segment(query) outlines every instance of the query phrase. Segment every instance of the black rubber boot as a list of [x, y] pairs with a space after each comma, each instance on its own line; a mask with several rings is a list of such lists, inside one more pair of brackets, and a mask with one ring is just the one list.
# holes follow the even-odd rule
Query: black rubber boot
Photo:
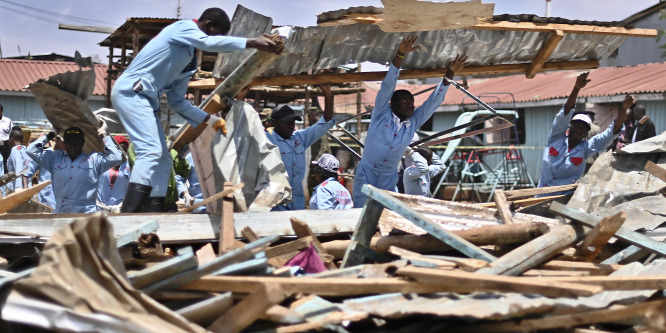
[[123, 213], [133, 213], [142, 212], [145, 208], [147, 204], [150, 193], [152, 190], [151, 186], [135, 183], [129, 182], [127, 189], [120, 211]]
[[145, 208], [144, 212], [163, 212], [164, 210], [165, 197], [151, 197], [148, 199], [148, 203]]

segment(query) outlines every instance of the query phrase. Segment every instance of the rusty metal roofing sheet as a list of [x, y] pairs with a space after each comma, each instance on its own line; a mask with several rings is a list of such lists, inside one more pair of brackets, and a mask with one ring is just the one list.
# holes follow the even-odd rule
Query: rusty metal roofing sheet
[[[287, 75], [303, 73], [315, 73], [319, 70], [366, 61], [383, 64], [392, 58], [399, 42], [406, 33], [385, 33], [377, 25], [361, 24], [326, 27], [293, 27], [286, 41], [286, 52], [264, 72], [264, 76]], [[444, 68], [457, 54], [466, 53], [472, 65], [510, 64], [531, 62], [549, 37], [551, 33], [516, 31], [456, 29], [418, 32], [420, 48], [404, 60], [402, 69]], [[547, 61], [563, 61], [596, 60], [606, 57], [616, 49], [627, 37], [583, 34], [566, 34]], [[213, 73], [218, 77], [227, 76], [241, 63], [237, 61], [221, 61]], [[241, 24], [246, 21], [246, 16], [254, 15], [248, 9], [243, 16], [235, 16], [232, 25]], [[253, 37], [239, 30], [236, 34]]]
[[[24, 87], [41, 79], [46, 79], [56, 74], [71, 71], [76, 71], [80, 68], [76, 63], [72, 62], [44, 61], [1, 59], [0, 60], [0, 91], [29, 92]], [[105, 95], [106, 85], [104, 78], [106, 77], [107, 65], [94, 64], [96, 78], [95, 83], [95, 88], [92, 95]]]
[[[569, 298], [551, 298], [535, 295], [512, 293], [479, 293], [466, 295], [443, 293], [419, 296], [399, 294], [390, 294], [352, 299], [343, 302], [342, 309], [352, 311], [365, 311], [372, 315], [388, 318], [396, 318], [408, 315], [431, 315], [452, 317], [497, 320], [501, 320], [533, 314], [546, 313], [554, 314], [605, 308], [614, 303], [644, 300], [654, 294], [656, 290], [639, 290], [635, 291], [606, 291], [589, 297]], [[666, 274], [666, 261], [660, 260], [646, 266], [636, 263], [628, 264], [610, 275], [612, 276], [650, 276]]]

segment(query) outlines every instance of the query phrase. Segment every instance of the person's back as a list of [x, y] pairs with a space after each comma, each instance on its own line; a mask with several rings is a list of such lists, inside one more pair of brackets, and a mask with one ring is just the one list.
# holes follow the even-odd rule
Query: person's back
[[427, 148], [421, 148], [411, 153], [408, 159], [411, 162], [404, 172], [403, 179], [405, 194], [425, 196], [430, 198], [430, 190], [431, 178], [434, 177], [445, 170], [446, 166], [437, 155]]
[[[18, 175], [23, 170], [28, 167], [30, 159], [26, 156], [26, 147], [22, 145], [23, 139], [23, 131], [17, 126], [10, 131], [9, 144], [12, 148], [7, 162], [7, 172], [13, 172]], [[24, 185], [27, 185], [27, 178], [20, 176], [11, 182], [7, 183], [7, 188], [11, 191], [24, 188]]]

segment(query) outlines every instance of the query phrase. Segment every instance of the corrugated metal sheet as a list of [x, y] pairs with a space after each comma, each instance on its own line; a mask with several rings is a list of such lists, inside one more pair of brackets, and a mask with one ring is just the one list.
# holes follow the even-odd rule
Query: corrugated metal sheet
[[[22, 60], [0, 59], [0, 87], [0, 91], [24, 92], [29, 91], [22, 88], [40, 79], [46, 79], [56, 74], [71, 71], [75, 71], [79, 69], [78, 64], [71, 62], [43, 61]], [[96, 80], [93, 95], [105, 95], [106, 85], [104, 78], [106, 77], [107, 65], [96, 64], [95, 67]]]
[[[536, 295], [509, 293], [482, 293], [463, 295], [444, 293], [420, 296], [396, 294], [391, 294], [346, 300], [342, 306], [343, 310], [358, 311], [365, 311], [372, 315], [388, 318], [394, 318], [409, 315], [432, 315], [465, 318], [500, 320], [519, 317], [531, 314], [547, 313], [552, 314], [569, 313], [573, 310], [581, 311], [604, 308], [614, 303], [630, 302], [644, 300], [656, 292], [653, 290], [636, 291], [606, 291], [589, 297], [569, 298], [557, 298], [553, 299]], [[628, 264], [610, 275], [612, 276], [647, 276], [662, 275], [666, 273], [666, 261], [661, 260], [647, 266], [636, 263]]]
[[[377, 25], [359, 24], [325, 27], [293, 27], [286, 41], [286, 52], [264, 72], [264, 76], [287, 75], [303, 73], [315, 73], [319, 70], [367, 61], [383, 64], [392, 59], [400, 40], [408, 33], [385, 33]], [[456, 29], [418, 32], [420, 49], [404, 59], [402, 69], [443, 68], [459, 54], [464, 53], [469, 56], [469, 61], [474, 65], [509, 64], [531, 62], [538, 53], [542, 46], [550, 37], [551, 33], [515, 31]], [[625, 37], [581, 34], [566, 34], [547, 61], [599, 60], [608, 56], [624, 41]], [[241, 63], [228, 57], [229, 61], [222, 60], [213, 73], [219, 77], [228, 75]], [[242, 24], [254, 14], [248, 10], [243, 15], [235, 16], [232, 25]], [[250, 36], [239, 29], [238, 34], [244, 36]]]

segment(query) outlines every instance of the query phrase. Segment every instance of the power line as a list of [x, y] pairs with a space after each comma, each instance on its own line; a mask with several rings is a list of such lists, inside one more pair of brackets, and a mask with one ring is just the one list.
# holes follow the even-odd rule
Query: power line
[[[71, 15], [63, 14], [51, 11], [36, 7], [34, 7], [11, 1], [7, 0], [0, 0], [2, 2], [22, 8], [48, 15], [57, 17], [65, 20], [72, 21], [84, 24], [100, 24], [104, 25], [115, 26], [116, 24], [98, 20], [80, 17]], [[4, 7], [4, 8], [26, 16], [37, 17], [33, 14], [31, 14]], [[50, 21], [45, 17], [38, 17], [36, 18], [44, 19]]]

